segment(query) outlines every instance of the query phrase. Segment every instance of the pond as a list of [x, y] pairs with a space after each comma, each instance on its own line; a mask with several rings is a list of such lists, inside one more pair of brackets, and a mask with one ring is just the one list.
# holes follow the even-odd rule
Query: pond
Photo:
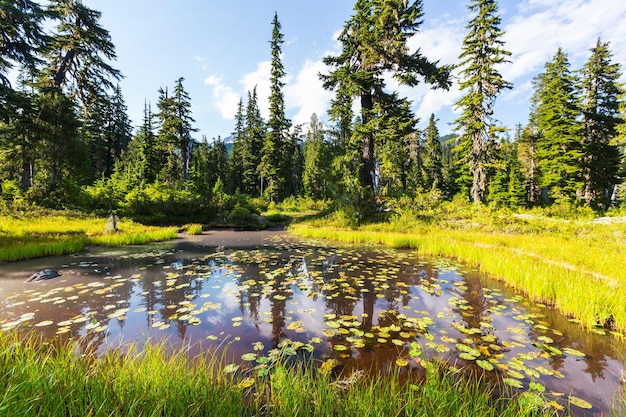
[[[578, 324], [548, 307], [529, 302], [495, 280], [448, 260], [421, 257], [414, 251], [402, 251], [373, 247], [355, 247], [301, 240], [279, 231], [246, 232], [212, 231], [200, 236], [190, 236], [171, 242], [117, 249], [95, 248], [84, 254], [49, 258], [0, 265], [0, 325], [2, 330], [36, 331], [47, 338], [76, 337], [101, 350], [124, 343], [166, 339], [170, 344], [192, 346], [192, 351], [229, 344], [228, 351], [239, 363], [248, 353], [268, 351], [286, 339], [313, 345], [316, 358], [335, 358], [344, 369], [398, 368], [400, 372], [419, 371], [421, 359], [440, 358], [455, 366], [498, 377], [512, 387], [543, 392], [556, 408], [570, 404], [574, 415], [608, 415], [622, 395], [625, 351], [623, 339], [602, 328], [584, 332]], [[31, 273], [48, 268], [58, 270], [62, 276], [48, 281], [24, 282]]]

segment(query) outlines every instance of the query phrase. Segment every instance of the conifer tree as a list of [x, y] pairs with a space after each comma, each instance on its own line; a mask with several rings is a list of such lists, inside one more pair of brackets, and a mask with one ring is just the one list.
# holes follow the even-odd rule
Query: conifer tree
[[571, 202], [576, 199], [577, 191], [581, 189], [581, 142], [582, 132], [578, 117], [580, 113], [578, 102], [575, 93], [575, 79], [569, 69], [569, 62], [565, 53], [559, 48], [553, 59], [545, 64], [545, 72], [537, 77], [535, 82], [537, 105], [531, 117], [536, 120], [538, 137], [536, 154], [541, 177], [540, 185], [547, 188], [549, 197], [557, 201]]
[[190, 134], [197, 130], [191, 126], [195, 120], [191, 117], [191, 105], [189, 96], [182, 84], [185, 79], [181, 77], [176, 82], [173, 94], [169, 94], [167, 89], [159, 89], [159, 100], [157, 104], [159, 111], [157, 115], [160, 122], [160, 128], [158, 138], [159, 146], [163, 156], [163, 161], [162, 179], [171, 185], [178, 181], [184, 182], [188, 180], [188, 175], [191, 159], [193, 141]]
[[347, 98], [359, 98], [361, 110], [359, 129], [355, 131], [362, 150], [359, 184], [374, 191], [376, 164], [375, 144], [377, 119], [386, 115], [376, 113], [376, 108], [384, 98], [385, 76], [392, 75], [401, 85], [416, 86], [421, 78], [438, 86], [447, 88], [449, 84], [449, 67], [439, 67], [421, 54], [419, 50], [410, 54], [407, 44], [408, 40], [416, 33], [422, 22], [422, 2], [418, 0], [410, 2], [405, 0], [357, 0], [354, 8], [355, 13], [346, 24], [339, 38], [342, 48], [340, 55], [325, 57], [324, 62], [332, 68], [330, 74], [322, 76], [325, 89], [336, 90], [335, 113], [336, 118], [340, 108], [345, 113]]
[[157, 144], [159, 159], [158, 167], [160, 168], [158, 179], [166, 183], [170, 186], [174, 186], [180, 179], [180, 174], [182, 171], [180, 153], [177, 146], [178, 144], [177, 132], [179, 123], [176, 119], [174, 101], [167, 88], [158, 90], [159, 95], [157, 103], [158, 112], [156, 115], [159, 123], [159, 127], [157, 137]]
[[426, 129], [425, 136], [423, 165], [426, 176], [426, 189], [443, 191], [444, 183], [443, 175], [442, 152], [440, 139], [435, 117], [435, 115], [431, 114], [428, 127]]
[[520, 165], [520, 169], [524, 179], [526, 194], [526, 201], [531, 205], [535, 205], [540, 203], [541, 197], [540, 174], [537, 155], [537, 147], [539, 136], [536, 122], [534, 118], [535, 111], [531, 111], [531, 119], [527, 127], [523, 128], [519, 124], [516, 130], [516, 140], [518, 143], [518, 158]]
[[379, 163], [378, 173], [380, 185], [385, 193], [396, 195], [407, 192], [410, 173], [412, 163], [411, 156], [410, 136], [415, 132], [416, 119], [410, 109], [410, 104], [408, 100], [399, 98], [397, 93], [391, 94], [382, 94], [375, 108], [375, 114], [379, 115], [377, 119], [376, 130], [379, 137], [379, 153], [378, 157]]
[[233, 141], [230, 158], [229, 165], [230, 174], [229, 175], [230, 191], [233, 193], [238, 190], [243, 190], [243, 155], [245, 136], [245, 117], [243, 100], [242, 97], [239, 101], [235, 119], [235, 129], [232, 135]]
[[621, 158], [620, 161], [620, 165], [618, 173], [618, 184], [615, 185], [611, 196], [611, 204], [616, 205], [620, 199], [624, 197], [624, 186], [623, 184], [626, 179], [626, 92], [623, 92], [620, 98], [619, 108], [619, 112], [622, 116], [622, 122], [616, 127], [617, 135], [612, 141], [611, 144], [615, 146], [619, 149]]
[[30, 0], [0, 0], [0, 43], [0, 92], [7, 91], [3, 87], [7, 88], [11, 86], [6, 74], [16, 63], [21, 65], [31, 73], [35, 71], [37, 64], [41, 62], [40, 56], [41, 50], [47, 43], [49, 39], [45, 34], [42, 27], [46, 14], [45, 10], [38, 4]]
[[72, 86], [72, 92], [86, 108], [94, 101], [94, 96], [103, 96], [107, 90], [113, 89], [115, 81], [121, 79], [121, 73], [109, 63], [116, 59], [115, 47], [111, 40], [109, 32], [100, 25], [101, 12], [90, 9], [77, 0], [50, 0], [49, 11], [59, 22], [56, 28], [57, 32], [52, 38], [48, 54], [48, 72], [53, 86], [61, 87]]
[[159, 155], [157, 147], [157, 139], [155, 133], [155, 116], [152, 112], [151, 105], [148, 103], [144, 103], [144, 114], [142, 124], [136, 137], [140, 144], [140, 152], [141, 158], [140, 173], [146, 184], [151, 184], [156, 180], [159, 170]]
[[311, 117], [304, 147], [304, 163], [303, 178], [304, 196], [317, 200], [327, 198], [327, 193], [326, 184], [327, 176], [324, 171], [328, 169], [330, 164], [328, 152], [328, 145], [325, 141], [323, 127], [315, 112]]
[[270, 114], [267, 124], [267, 133], [264, 140], [262, 162], [263, 177], [266, 184], [263, 192], [271, 200], [282, 200], [290, 193], [291, 161], [291, 155], [289, 143], [286, 133], [291, 123], [285, 117], [284, 109], [283, 80], [286, 74], [281, 59], [281, 47], [284, 42], [283, 35], [280, 31], [281, 26], [276, 13], [272, 23], [273, 27], [271, 45], [272, 60], [271, 64], [269, 110]]
[[252, 92], [248, 92], [245, 120], [246, 123], [244, 131], [245, 132], [242, 150], [242, 192], [251, 196], [260, 196], [263, 190], [264, 180], [261, 162], [262, 152], [265, 134], [265, 125], [260, 113], [256, 89], [256, 86]]
[[498, 65], [506, 62], [511, 53], [503, 49], [502, 31], [499, 27], [501, 22], [498, 12], [497, 2], [493, 0], [472, 0], [468, 8], [476, 15], [468, 24], [469, 34], [464, 38], [461, 56], [460, 88], [468, 92], [455, 104], [463, 112], [456, 122], [460, 132], [460, 149], [464, 149], [472, 178], [471, 198], [475, 202], [483, 201], [488, 187], [488, 167], [491, 162], [488, 157], [489, 142], [495, 139], [503, 129], [497, 126], [497, 122], [493, 117], [493, 108], [495, 100], [502, 90], [511, 88], [511, 84], [505, 81], [497, 69]]
[[176, 118], [176, 135], [177, 145], [180, 150], [182, 173], [182, 180], [187, 182], [191, 158], [193, 142], [191, 134], [197, 131], [192, 125], [195, 121], [191, 115], [191, 104], [190, 97], [183, 85], [184, 78], [180, 77], [176, 82], [173, 96], [174, 114]]
[[611, 193], [616, 182], [620, 157], [618, 148], [610, 142], [617, 136], [616, 128], [622, 121], [619, 112], [619, 98], [622, 90], [618, 81], [621, 75], [619, 64], [611, 62], [612, 55], [609, 49], [608, 43], [603, 43], [598, 39], [596, 46], [591, 49], [592, 54], [580, 72], [581, 79], [579, 88], [584, 128], [582, 138], [582, 178], [584, 182], [583, 197], [587, 204], [596, 208], [607, 204]]

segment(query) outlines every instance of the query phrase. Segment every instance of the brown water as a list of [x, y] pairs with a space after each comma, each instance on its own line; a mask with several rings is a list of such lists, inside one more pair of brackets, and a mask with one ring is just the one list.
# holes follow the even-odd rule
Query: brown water
[[[238, 361], [242, 354], [253, 352], [253, 346], [267, 352], [285, 339], [312, 344], [319, 359], [336, 358], [346, 369], [399, 368], [401, 372], [418, 371], [423, 358], [443, 358], [458, 368], [477, 370], [494, 368], [486, 374], [527, 390], [545, 390], [546, 398], [566, 407], [571, 394], [594, 405], [590, 410], [571, 405], [573, 415], [608, 415], [623, 394], [624, 342], [606, 331], [588, 332], [550, 308], [533, 304], [485, 276], [445, 260], [418, 257], [415, 252], [329, 245], [295, 239], [282, 232], [244, 232], [222, 231], [165, 243], [119, 249], [96, 249], [80, 255], [49, 258], [0, 265], [0, 326], [4, 329], [36, 330], [46, 337], [79, 337], [101, 350], [124, 343], [166, 338], [172, 345], [193, 345], [192, 352], [230, 342], [229, 351]], [[63, 275], [47, 282], [25, 283], [28, 275], [45, 268], [56, 269]]]

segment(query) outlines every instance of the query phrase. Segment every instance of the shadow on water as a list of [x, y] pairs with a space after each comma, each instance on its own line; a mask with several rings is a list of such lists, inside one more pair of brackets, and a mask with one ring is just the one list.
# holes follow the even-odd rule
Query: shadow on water
[[[592, 403], [593, 409], [580, 411], [607, 415], [623, 389], [620, 380], [624, 367], [624, 342], [611, 335], [588, 332], [550, 308], [528, 302], [498, 282], [465, 267], [442, 259], [420, 258], [414, 252], [365, 247], [336, 246], [299, 240], [277, 231], [249, 232], [220, 231], [182, 238], [177, 241], [119, 249], [96, 248], [83, 254], [0, 265], [0, 325], [4, 330], [37, 331], [47, 338], [74, 337], [93, 349], [102, 350], [125, 343], [165, 339], [174, 346], [191, 346], [190, 354], [229, 343], [229, 354], [236, 359], [262, 345], [265, 352], [286, 339], [314, 345], [317, 359], [336, 358], [345, 369], [397, 369], [401, 374], [419, 373], [424, 358], [446, 359], [453, 367], [469, 369], [512, 386], [545, 392], [548, 398], [566, 406], [570, 395]], [[26, 278], [34, 272], [46, 268], [58, 269], [62, 276], [47, 282], [25, 283]]]

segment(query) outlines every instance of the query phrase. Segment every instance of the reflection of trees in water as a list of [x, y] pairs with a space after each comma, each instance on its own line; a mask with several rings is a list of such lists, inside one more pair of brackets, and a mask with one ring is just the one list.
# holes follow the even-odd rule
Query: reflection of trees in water
[[[459, 303], [452, 309], [461, 319], [469, 333], [462, 336], [472, 340], [474, 345], [484, 356], [489, 357], [494, 354], [498, 354], [505, 350], [502, 344], [496, 336], [494, 330], [491, 326], [491, 315], [490, 304], [493, 302], [491, 298], [486, 298], [483, 288], [483, 284], [479, 277], [473, 274], [465, 274], [463, 281], [461, 286], [452, 286], [450, 292], [457, 295], [463, 302]], [[500, 346], [496, 351], [492, 346]]]

